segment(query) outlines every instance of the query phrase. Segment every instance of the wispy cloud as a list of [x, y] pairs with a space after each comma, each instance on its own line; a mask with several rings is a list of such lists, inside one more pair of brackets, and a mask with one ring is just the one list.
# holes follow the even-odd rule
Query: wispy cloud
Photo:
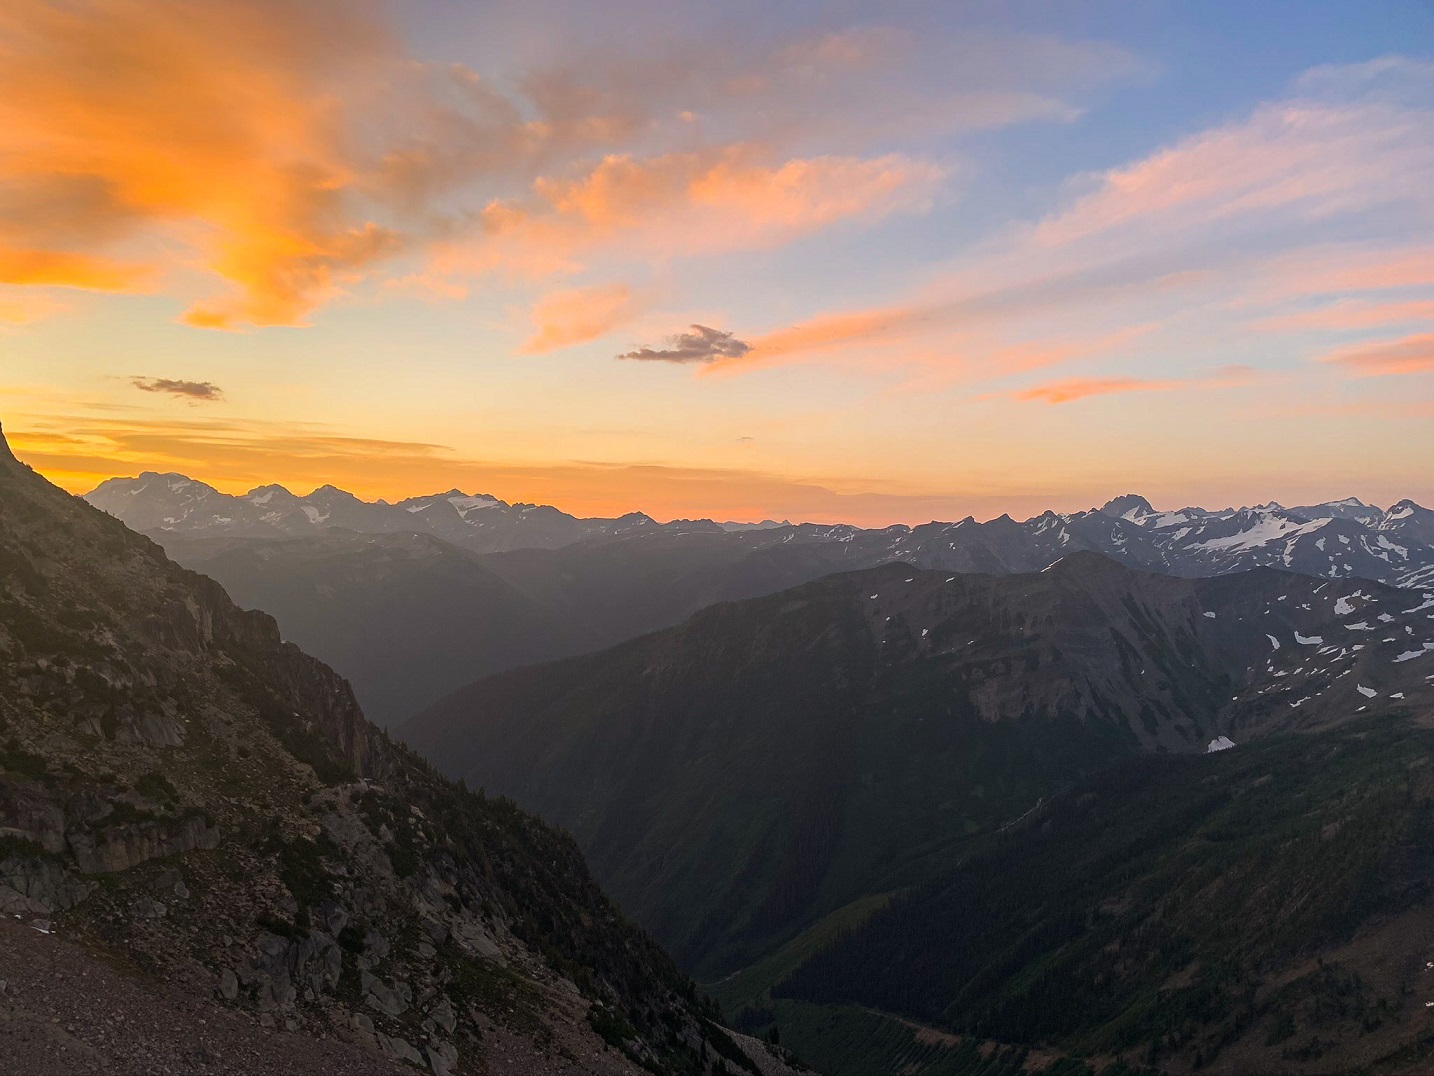
[[135, 376], [130, 379], [131, 386], [147, 393], [167, 394], [195, 401], [217, 401], [223, 398], [223, 391], [214, 383], [174, 379]]
[[1339, 349], [1322, 357], [1321, 361], [1338, 366], [1354, 377], [1371, 377], [1414, 374], [1434, 372], [1434, 334], [1418, 334], [1394, 340], [1386, 340]]
[[1095, 396], [1144, 391], [1166, 391], [1180, 387], [1182, 382], [1150, 380], [1131, 378], [1072, 378], [1013, 392], [1011, 397], [1023, 401], [1038, 401], [1053, 404], [1062, 404]]
[[681, 364], [700, 364], [711, 363], [724, 358], [737, 358], [747, 353], [751, 346], [729, 332], [694, 323], [689, 331], [669, 337], [665, 348], [642, 347], [616, 357], [620, 359]]
[[1388, 302], [1374, 302], [1357, 298], [1345, 298], [1336, 302], [1297, 312], [1273, 316], [1256, 323], [1255, 328], [1274, 333], [1313, 331], [1330, 332], [1367, 329], [1398, 324], [1427, 323], [1434, 324], [1434, 299]]
[[1228, 367], [1201, 377], [1173, 379], [1147, 379], [1128, 377], [1095, 378], [1089, 377], [1074, 377], [1011, 392], [1011, 397], [1019, 401], [1063, 404], [1097, 396], [1137, 392], [1156, 392], [1200, 388], [1226, 388], [1249, 384], [1255, 375], [1249, 367]]
[[543, 296], [531, 310], [533, 333], [520, 349], [524, 354], [536, 354], [573, 346], [597, 339], [628, 323], [643, 309], [644, 300], [623, 283], [565, 290]]

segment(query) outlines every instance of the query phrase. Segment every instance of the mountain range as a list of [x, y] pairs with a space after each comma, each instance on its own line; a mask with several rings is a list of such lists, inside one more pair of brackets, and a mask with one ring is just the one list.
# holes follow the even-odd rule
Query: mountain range
[[1019, 523], [1007, 517], [871, 530], [839, 525], [765, 523], [748, 526], [699, 520], [657, 524], [645, 515], [590, 521], [458, 492], [372, 506], [327, 487], [304, 500], [265, 486], [245, 497], [230, 497], [182, 476], [147, 473], [136, 479], [112, 479], [87, 496], [91, 502], [159, 541], [176, 561], [218, 579], [239, 603], [274, 614], [284, 634], [350, 678], [367, 712], [384, 725], [400, 721], [463, 685], [490, 673], [600, 648], [675, 623], [714, 603], [770, 594], [835, 572], [894, 562], [935, 570], [996, 573], [1037, 571], [1074, 552], [1095, 551], [1134, 567], [1182, 576], [1214, 576], [1266, 565], [1326, 578], [1359, 578], [1409, 586], [1434, 582], [1434, 513], [1405, 500], [1384, 511], [1351, 500], [1287, 509], [1274, 505], [1210, 512], [1198, 508], [1160, 514], [1139, 496], [1118, 497], [1098, 510], [1066, 515], [1047, 513]]
[[[1423, 907], [1425, 843], [1434, 841], [1427, 805], [1421, 753], [1381, 773], [1397, 753], [1434, 747], [1424, 723], [1434, 711], [1434, 597], [1385, 585], [1266, 569], [1192, 581], [1131, 569], [1095, 553], [1076, 553], [1040, 572], [1013, 575], [949, 574], [894, 564], [836, 575], [767, 597], [709, 607], [679, 626], [601, 652], [488, 677], [442, 701], [396, 731], [450, 775], [504, 794], [573, 832], [607, 890], [757, 1031], [778, 1023], [785, 1041], [825, 1071], [890, 1071], [913, 1043], [894, 1026], [896, 1055], [831, 1050], [833, 1039], [850, 1044], [869, 1011], [889, 1013], [955, 1042], [1016, 1044], [1188, 1066], [1238, 1046], [1260, 1072], [1285, 1064], [1289, 1035], [1263, 1047], [1273, 1025], [1291, 1022], [1348, 1060], [1409, 1045], [1424, 1015], [1379, 973], [1390, 1029], [1367, 1043], [1349, 1011], [1309, 1022], [1305, 994], [1261, 1010], [1243, 991], [1288, 986], [1321, 945], [1342, 946], [1375, 915]], [[1217, 936], [1176, 906], [1208, 887], [1216, 907], [1254, 919]], [[1295, 871], [1325, 841], [1339, 847], [1314, 883], [1344, 896], [1307, 907], [1310, 878]], [[1263, 892], [1258, 867], [1241, 862], [1238, 885], [1214, 897], [1234, 849], [1258, 846], [1273, 872]], [[1110, 982], [1172, 1012], [1134, 1017], [1100, 993]], [[1309, 925], [1302, 946], [1271, 948], [1265, 936], [1288, 918]], [[1117, 920], [1136, 937], [1128, 962], [1104, 956]], [[1367, 765], [1366, 785], [1342, 785], [1331, 774]], [[1401, 950], [1401, 975], [1413, 975], [1424, 948]], [[1207, 872], [1186, 886], [1179, 864]]]
[[1281, 567], [1317, 576], [1368, 578], [1404, 586], [1434, 580], [1434, 512], [1406, 499], [1382, 510], [1354, 498], [1288, 509], [1274, 502], [1254, 507], [1157, 511], [1143, 497], [1125, 494], [1087, 512], [1059, 514], [1050, 511], [1018, 523], [1006, 514], [980, 524], [970, 516], [958, 522], [871, 529], [765, 521], [754, 525], [683, 519], [662, 525], [639, 511], [616, 518], [579, 519], [550, 506], [513, 505], [489, 495], [469, 495], [457, 490], [397, 502], [367, 502], [327, 485], [302, 498], [277, 485], [261, 486], [243, 496], [231, 496], [182, 475], [145, 472], [136, 479], [108, 479], [85, 498], [138, 531], [168, 538], [301, 536], [340, 529], [368, 534], [424, 532], [476, 552], [558, 548], [588, 539], [639, 536], [654, 532], [693, 535], [734, 534], [752, 550], [788, 543], [839, 543], [849, 546], [850, 567], [901, 559], [924, 567], [965, 571], [1035, 571], [1069, 552], [1093, 550], [1129, 564], [1181, 576], [1217, 575], [1257, 566]]
[[[0, 960], [0, 1067], [16, 1071], [273, 1071], [515, 1073], [788, 1071], [780, 1052], [721, 1029], [717, 1010], [649, 937], [623, 917], [594, 882], [572, 838], [513, 806], [450, 783], [366, 720], [344, 679], [282, 638], [269, 615], [239, 610], [215, 581], [176, 566], [155, 543], [55, 487], [14, 459], [0, 434], [0, 903], [8, 939]], [[60, 1024], [54, 1008], [78, 1015]]]
[[[521, 548], [553, 548], [593, 536], [625, 534], [657, 525], [650, 517], [637, 512], [614, 518], [580, 519], [550, 506], [507, 502], [486, 494], [469, 495], [456, 490], [396, 502], [366, 502], [329, 484], [301, 497], [276, 484], [261, 486], [242, 496], [229, 495], [180, 474], [147, 472], [134, 479], [109, 479], [86, 496], [92, 504], [125, 521], [134, 530], [192, 537], [231, 536], [266, 537], [309, 535], [332, 530], [347, 530], [370, 534], [425, 532], [479, 553]], [[760, 523], [711, 525], [718, 529], [742, 532], [782, 526], [770, 520]]]

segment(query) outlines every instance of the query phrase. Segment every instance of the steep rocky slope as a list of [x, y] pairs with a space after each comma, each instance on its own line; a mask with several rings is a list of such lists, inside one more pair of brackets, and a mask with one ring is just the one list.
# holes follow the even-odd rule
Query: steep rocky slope
[[0, 442], [0, 909], [144, 980], [190, 983], [257, 1025], [347, 1041], [381, 1068], [384, 1058], [438, 1072], [638, 1071], [700, 1072], [747, 1057], [660, 949], [619, 914], [593, 882], [572, 839], [512, 806], [453, 786], [365, 721], [347, 684], [327, 667], [282, 641], [270, 616], [240, 611], [214, 582], [173, 565], [152, 542], [49, 484], [15, 460]]

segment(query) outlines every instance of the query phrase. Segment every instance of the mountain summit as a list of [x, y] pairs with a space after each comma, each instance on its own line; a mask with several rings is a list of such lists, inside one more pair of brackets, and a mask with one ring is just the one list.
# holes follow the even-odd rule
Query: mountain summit
[[1143, 497], [1135, 494], [1126, 494], [1109, 501], [1098, 510], [1105, 514], [1125, 519], [1142, 519], [1156, 514], [1149, 501]]

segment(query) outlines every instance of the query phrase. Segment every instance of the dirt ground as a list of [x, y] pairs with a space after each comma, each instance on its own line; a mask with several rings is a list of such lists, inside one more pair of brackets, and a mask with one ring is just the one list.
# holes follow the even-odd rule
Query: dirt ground
[[232, 1074], [236, 1076], [289, 1073], [319, 1076], [386, 1076], [414, 1071], [330, 1034], [297, 1034], [265, 1027], [247, 1015], [222, 1007], [213, 997], [213, 986], [200, 968], [185, 981], [155, 985], [121, 973], [74, 944], [16, 921], [0, 921], [0, 1070], [8, 1076], [73, 1076], [88, 1073], [192, 1076], [196, 1074]]

